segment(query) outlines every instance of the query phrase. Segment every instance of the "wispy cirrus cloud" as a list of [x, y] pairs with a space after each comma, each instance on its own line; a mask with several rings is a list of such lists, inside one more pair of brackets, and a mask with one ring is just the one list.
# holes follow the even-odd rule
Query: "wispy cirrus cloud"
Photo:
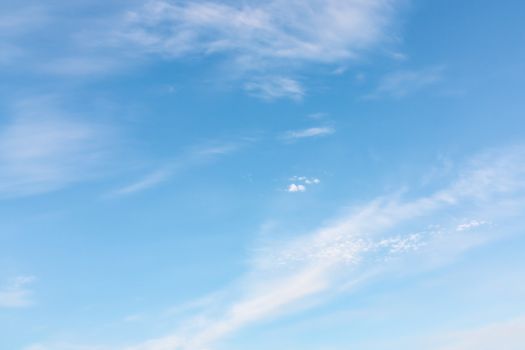
[[[460, 231], [455, 230], [459, 223], [454, 220], [443, 220], [440, 214], [452, 209], [457, 213], [476, 210], [493, 220], [500, 218], [518, 217], [525, 206], [525, 166], [525, 152], [522, 148], [502, 151], [476, 158], [450, 185], [427, 196], [405, 200], [396, 195], [379, 198], [356, 208], [338, 220], [309, 234], [263, 246], [254, 258], [252, 268], [241, 280], [240, 286], [230, 289], [234, 297], [225, 300], [217, 299], [212, 309], [223, 309], [219, 313], [209, 314], [204, 310], [195, 319], [189, 318], [183, 327], [173, 334], [124, 348], [128, 350], [189, 350], [213, 348], [217, 342], [245, 327], [265, 319], [277, 317], [285, 313], [310, 305], [313, 297], [317, 302], [330, 299], [330, 295], [341, 292], [367, 275], [380, 273], [397, 266], [390, 261], [413, 261], [410, 265], [419, 268], [435, 268], [436, 264], [445, 264], [472, 247], [498, 239], [497, 233], [490, 231], [479, 231], [481, 227]], [[418, 232], [402, 232], [407, 223], [425, 228]], [[494, 210], [495, 199], [507, 209], [502, 211]], [[510, 205], [516, 210], [508, 210]]]
[[22, 103], [16, 107], [12, 118], [0, 125], [0, 197], [9, 197], [26, 196], [58, 190], [77, 182], [95, 178], [101, 171], [109, 152], [109, 143], [108, 130], [95, 124], [76, 118], [67, 116], [57, 109], [49, 107], [47, 99], [38, 99]]
[[285, 77], [264, 77], [246, 83], [244, 87], [247, 92], [255, 96], [268, 100], [273, 100], [281, 98], [289, 98], [296, 101], [300, 100], [305, 96], [305, 91], [302, 85], [296, 80]]
[[[402, 0], [313, 0], [227, 1], [149, 0], [136, 2], [117, 2], [106, 6], [102, 12], [96, 5], [91, 7], [85, 3], [52, 3], [23, 6], [7, 6], [0, 28], [5, 28], [4, 35], [0, 34], [0, 60], [21, 71], [58, 76], [65, 78], [73, 76], [91, 78], [122, 70], [148, 61], [152, 62], [212, 57], [216, 66], [227, 71], [221, 77], [226, 80], [238, 80], [241, 87], [249, 94], [269, 100], [284, 98], [300, 101], [306, 94], [306, 89], [297, 77], [310, 65], [333, 65], [339, 67], [347, 65], [349, 61], [359, 59], [379, 44], [391, 41], [397, 13]], [[34, 44], [30, 36], [38, 37], [42, 33], [63, 45], [57, 50]], [[70, 21], [56, 15], [63, 12], [84, 14]]]
[[175, 175], [188, 169], [208, 163], [233, 153], [250, 143], [254, 139], [246, 139], [238, 142], [213, 142], [193, 147], [186, 151], [181, 155], [174, 159], [166, 161], [164, 165], [150, 172], [138, 180], [135, 181], [111, 191], [108, 197], [117, 197], [135, 194], [158, 186], [168, 181]]
[[11, 281], [5, 286], [0, 286], [0, 308], [22, 308], [31, 306], [34, 303], [32, 293], [31, 286], [36, 279], [34, 276], [18, 276]]
[[380, 81], [375, 91], [367, 96], [367, 98], [376, 98], [384, 96], [388, 97], [401, 98], [417, 92], [422, 89], [426, 88], [440, 82], [443, 78], [443, 67], [433, 67], [419, 70], [401, 70], [392, 72], [385, 75]]
[[393, 18], [397, 1], [389, 0], [372, 0], [368, 1], [354, 0], [308, 0], [304, 1], [290, 0], [216, 2], [212, 1], [195, 2], [183, 1], [151, 0], [142, 7], [128, 12], [122, 27], [115, 36], [115, 40], [122, 40], [147, 52], [174, 57], [197, 54], [230, 53], [237, 64], [242, 64], [244, 68], [259, 67], [275, 60], [281, 65], [283, 60], [289, 61], [332, 62], [353, 58], [372, 45], [384, 39]]
[[169, 59], [212, 56], [219, 57], [225, 62], [232, 76], [242, 79], [245, 90], [250, 94], [267, 99], [288, 98], [299, 101], [305, 94], [305, 89], [294, 76], [306, 65], [317, 64], [335, 64], [340, 65], [364, 55], [369, 49], [382, 42], [387, 41], [394, 23], [397, 8], [401, 3], [396, 0], [372, 0], [368, 1], [354, 0], [274, 0], [263, 2], [257, 0], [224, 2], [212, 1], [184, 1], [150, 0], [140, 7], [130, 10], [120, 19], [109, 37], [109, 46], [119, 47], [124, 51]]
[[142, 178], [136, 181], [111, 191], [110, 196], [120, 196], [129, 195], [150, 189], [168, 180], [172, 176], [172, 172], [168, 169], [160, 169], [152, 172], [148, 174]]
[[[468, 230], [457, 231], [462, 222], [447, 215], [452, 209], [457, 216], [478, 214], [491, 222], [520, 218], [525, 205], [525, 148], [515, 147], [486, 153], [471, 160], [450, 184], [428, 195], [404, 199], [400, 195], [384, 196], [354, 208], [337, 220], [307, 234], [285, 239], [277, 238], [258, 247], [249, 269], [236, 284], [215, 295], [201, 311], [195, 310], [195, 316], [184, 319], [181, 327], [167, 336], [155, 338], [139, 344], [111, 348], [130, 350], [194, 350], [213, 349], [218, 342], [255, 323], [330, 300], [333, 295], [344, 292], [358, 284], [401, 267], [406, 274], [408, 266], [415, 270], [432, 269], [448, 263], [469, 249], [498, 239], [504, 232], [491, 230], [479, 225]], [[477, 347], [459, 347], [456, 345], [437, 349], [471, 350]], [[415, 232], [407, 227], [422, 227]], [[42, 349], [54, 348], [40, 345]]]
[[463, 231], [473, 229], [483, 225], [489, 224], [486, 221], [482, 220], [475, 220], [475, 219], [458, 225], [456, 228], [457, 231]]
[[320, 127], [315, 127], [297, 130], [289, 131], [282, 135], [282, 139], [286, 141], [294, 141], [302, 139], [327, 136], [332, 134], [336, 131], [334, 127], [328, 126], [318, 126]]

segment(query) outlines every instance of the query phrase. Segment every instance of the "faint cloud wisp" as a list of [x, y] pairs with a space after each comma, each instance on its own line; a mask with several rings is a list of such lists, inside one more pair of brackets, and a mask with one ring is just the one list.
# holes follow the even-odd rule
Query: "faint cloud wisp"
[[30, 287], [36, 279], [34, 276], [18, 276], [6, 286], [0, 289], [0, 308], [21, 308], [30, 306], [34, 304], [32, 297], [32, 291]]

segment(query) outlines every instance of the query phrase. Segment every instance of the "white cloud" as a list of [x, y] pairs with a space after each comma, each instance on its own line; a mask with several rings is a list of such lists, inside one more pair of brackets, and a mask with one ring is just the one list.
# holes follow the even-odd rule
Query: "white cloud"
[[245, 90], [251, 94], [267, 100], [272, 100], [280, 98], [289, 98], [293, 100], [300, 100], [304, 97], [305, 93], [304, 89], [298, 81], [284, 77], [265, 77], [245, 84]]
[[248, 68], [265, 65], [274, 60], [285, 61], [335, 62], [352, 58], [365, 49], [384, 39], [392, 19], [394, 5], [398, 2], [391, 0], [284, 0], [229, 2], [208, 1], [204, 2], [153, 0], [148, 2], [143, 7], [127, 14], [126, 21], [114, 39], [130, 43], [145, 51], [175, 57], [192, 54], [230, 53], [237, 64]]
[[326, 126], [324, 127], [316, 127], [299, 130], [289, 131], [283, 135], [283, 139], [290, 141], [307, 138], [318, 137], [326, 136], [335, 133], [335, 128]]
[[300, 184], [298, 185], [294, 184], [290, 184], [288, 188], [288, 192], [293, 192], [291, 193], [300, 192], [304, 192], [306, 191], [306, 187], [305, 186]]
[[[407, 223], [427, 226], [435, 219], [434, 215], [453, 207], [456, 211], [469, 210], [475, 207], [481, 210], [494, 208], [494, 199], [501, 201], [506, 197], [515, 205], [517, 199], [522, 210], [525, 205], [524, 183], [515, 180], [522, 179], [525, 172], [525, 152], [521, 150], [506, 150], [491, 157], [482, 157], [488, 162], [478, 165], [474, 160], [473, 167], [466, 170], [449, 186], [430, 195], [408, 200], [402, 200], [396, 196], [380, 198], [358, 208], [334, 223], [321, 228], [310, 234], [264, 247], [254, 260], [252, 270], [243, 278], [240, 290], [234, 288], [231, 292], [234, 296], [231, 302], [217, 301], [224, 311], [213, 317], [204, 313], [195, 319], [189, 319], [186, 327], [171, 335], [126, 348], [130, 350], [196, 350], [213, 348], [214, 343], [248, 325], [308, 305], [311, 297], [325, 295], [325, 299], [359, 277], [359, 274], [391, 267], [384, 261], [393, 258], [416, 259], [417, 263], [411, 265], [420, 268], [433, 260], [436, 255], [454, 257], [475, 245], [486, 242], [486, 238], [473, 237], [468, 233], [458, 233], [453, 225], [449, 230], [430, 231], [404, 235], [390, 234]], [[483, 200], [472, 192], [473, 187], [491, 197], [487, 201]], [[520, 215], [521, 209], [513, 213], [496, 211], [493, 215]], [[461, 240], [472, 241], [468, 244], [458, 241], [459, 234]], [[480, 173], [491, 176], [481, 178]], [[453, 349], [478, 349], [474, 347]], [[503, 184], [494, 183], [501, 180]]]
[[228, 76], [242, 79], [245, 90], [250, 94], [270, 100], [279, 98], [302, 99], [305, 94], [305, 89], [294, 76], [305, 66], [311, 64], [333, 64], [340, 67], [349, 60], [354, 60], [371, 48], [389, 37], [399, 0], [278, 0], [260, 1], [256, 0], [240, 1], [187, 1], [149, 0], [141, 7], [134, 9], [118, 20], [114, 30], [101, 41], [108, 47], [119, 47], [124, 52], [168, 59], [177, 59], [185, 57], [200, 57], [214, 55], [227, 63]]
[[[403, 0], [246, 0], [219, 1], [159, 0], [106, 4], [104, 11], [95, 16], [88, 14], [83, 3], [60, 4], [48, 3], [19, 10], [7, 7], [5, 16], [0, 16], [0, 49], [0, 60], [22, 69], [62, 76], [75, 76], [85, 78], [102, 75], [144, 62], [145, 58], [168, 60], [213, 56], [221, 61], [217, 67], [226, 68], [223, 78], [239, 80], [248, 93], [267, 99], [289, 98], [297, 101], [305, 96], [305, 89], [298, 78], [305, 67], [314, 64], [329, 64], [335, 67], [347, 67], [348, 61], [357, 59], [382, 42], [392, 41], [396, 10]], [[31, 35], [36, 35], [39, 30], [63, 44], [58, 51], [32, 44]], [[82, 17], [68, 19], [55, 15], [63, 10], [65, 6], [72, 13], [81, 13]]]
[[44, 106], [33, 106], [29, 108], [21, 108], [11, 120], [5, 124], [0, 126], [0, 197], [22, 196], [48, 192], [63, 188], [73, 183], [93, 178], [101, 172], [102, 164], [109, 151], [107, 135], [107, 130], [99, 126], [73, 118], [64, 117], [58, 112], [48, 109]]
[[412, 251], [416, 251], [422, 248], [427, 243], [425, 243], [423, 235], [417, 233], [415, 234], [411, 234], [407, 236], [397, 236], [380, 240], [377, 244], [377, 248], [387, 248], [390, 254], [395, 254], [404, 253]]
[[33, 305], [32, 291], [29, 287], [35, 280], [35, 276], [18, 276], [11, 282], [6, 286], [0, 289], [0, 308], [20, 308], [27, 307]]
[[470, 221], [465, 223], [459, 224], [456, 228], [457, 231], [463, 231], [468, 230], [487, 224], [487, 222], [486, 221], [472, 220]]
[[307, 185], [318, 184], [320, 184], [321, 181], [317, 178], [310, 178], [303, 176], [295, 176], [290, 179], [293, 181], [298, 181], [302, 182]]
[[[227, 70], [222, 78], [238, 80], [248, 93], [267, 99], [289, 98], [300, 101], [305, 95], [305, 89], [298, 78], [305, 67], [314, 64], [328, 64], [338, 67], [348, 67], [348, 61], [358, 59], [372, 48], [386, 41], [392, 41], [395, 16], [402, 0], [261, 0], [233, 1], [149, 0], [136, 2], [119, 2], [104, 5], [104, 11], [89, 15], [83, 2], [63, 4], [46, 3], [35, 6], [8, 6], [4, 10], [5, 16], [0, 15], [0, 49], [0, 60], [18, 69], [61, 76], [73, 76], [88, 78], [122, 70], [126, 67], [144, 63], [145, 58], [167, 60], [213, 56], [221, 61], [216, 67]], [[32, 37], [41, 32], [63, 43], [59, 51], [33, 44]], [[72, 13], [81, 13], [82, 17], [66, 18], [56, 15], [65, 9]]]
[[289, 180], [293, 182], [288, 186], [287, 191], [292, 193], [299, 192], [304, 192], [306, 191], [308, 186], [313, 185], [317, 185], [321, 183], [321, 181], [317, 178], [310, 178], [303, 176], [294, 176]]
[[[195, 316], [183, 319], [182, 326], [171, 334], [134, 345], [119, 347], [128, 350], [196, 350], [213, 349], [217, 342], [252, 324], [277, 317], [329, 300], [335, 294], [343, 292], [359, 283], [403, 267], [403, 272], [435, 268], [447, 263], [473, 247], [500, 238], [504, 232], [478, 232], [456, 231], [457, 223], [448, 215], [451, 209], [458, 215], [472, 214], [476, 211], [492, 222], [502, 222], [521, 218], [525, 205], [525, 149], [517, 147], [488, 153], [472, 160], [448, 186], [429, 194], [404, 199], [397, 195], [381, 197], [354, 208], [336, 220], [308, 234], [285, 239], [277, 236], [258, 249], [248, 270], [237, 283], [215, 295]], [[479, 350], [477, 338], [469, 333], [436, 350]], [[512, 335], [520, 343], [521, 325], [511, 325]], [[493, 346], [480, 349], [494, 349], [496, 334], [480, 337]], [[429, 228], [416, 233], [404, 232], [407, 226]]]

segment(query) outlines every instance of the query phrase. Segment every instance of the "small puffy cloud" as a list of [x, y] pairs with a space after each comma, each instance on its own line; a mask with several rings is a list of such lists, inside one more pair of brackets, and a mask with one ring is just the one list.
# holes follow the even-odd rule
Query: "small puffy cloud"
[[304, 192], [306, 191], [306, 187], [304, 185], [300, 184], [296, 184], [292, 183], [293, 184], [290, 184], [288, 188], [288, 192], [293, 192], [291, 193], [300, 192]]
[[291, 193], [300, 192], [304, 192], [307, 190], [307, 186], [320, 184], [320, 180], [317, 178], [310, 178], [303, 176], [295, 176], [289, 179], [293, 182], [288, 186], [287, 192], [293, 192]]
[[318, 184], [321, 182], [320, 179], [316, 178], [310, 178], [303, 176], [294, 176], [289, 180], [297, 182], [301, 182], [308, 185], [314, 184]]
[[[458, 243], [456, 232], [441, 231], [435, 222], [436, 217], [443, 218], [442, 212], [454, 208], [458, 213], [471, 212], [474, 208], [483, 214], [510, 200], [515, 206], [509, 215], [520, 220], [523, 206], [523, 181], [525, 152], [513, 153], [506, 150], [495, 154], [493, 158], [481, 157], [487, 161], [468, 166], [462, 171], [457, 179], [433, 193], [417, 198], [401, 198], [397, 195], [378, 198], [353, 208], [335, 221], [305, 234], [284, 238], [278, 237], [275, 242], [259, 247], [249, 271], [241, 277], [244, 282], [219, 291], [210, 303], [205, 302], [201, 311], [192, 312], [190, 317], [180, 322], [183, 326], [171, 333], [125, 348], [130, 350], [211, 349], [220, 341], [246, 327], [265, 320], [274, 319], [287, 313], [331, 300], [338, 293], [347, 291], [354, 286], [380, 276], [392, 277], [391, 272], [411, 273], [443, 266], [475, 246], [501, 238], [499, 234], [481, 242], [476, 238]], [[447, 337], [445, 346], [433, 341], [430, 348], [434, 350], [490, 350], [502, 348], [500, 340], [505, 339], [505, 350], [521, 350], [525, 334], [522, 320], [513, 320], [502, 324], [496, 324]], [[425, 225], [430, 230], [412, 234], [393, 234], [408, 227]], [[101, 348], [52, 346], [33, 349], [69, 350]], [[509, 218], [508, 210], [491, 214], [490, 219]], [[388, 257], [395, 257], [406, 263], [398, 265], [384, 262]], [[436, 256], [448, 256], [442, 261], [436, 262]], [[483, 198], [477, 197], [478, 192], [486, 194]], [[298, 176], [294, 186], [301, 184]]]
[[320, 180], [316, 178], [312, 179], [306, 179], [305, 182], [307, 184], [319, 184], [320, 182]]

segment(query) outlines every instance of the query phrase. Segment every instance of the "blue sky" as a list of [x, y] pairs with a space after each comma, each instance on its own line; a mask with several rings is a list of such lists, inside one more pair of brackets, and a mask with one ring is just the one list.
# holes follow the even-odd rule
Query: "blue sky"
[[525, 5], [522, 1], [336, 0], [256, 0], [0, 1], [0, 349], [13, 350], [242, 350], [250, 349], [355, 350], [520, 350], [525, 341], [525, 123], [523, 117], [525, 94]]

